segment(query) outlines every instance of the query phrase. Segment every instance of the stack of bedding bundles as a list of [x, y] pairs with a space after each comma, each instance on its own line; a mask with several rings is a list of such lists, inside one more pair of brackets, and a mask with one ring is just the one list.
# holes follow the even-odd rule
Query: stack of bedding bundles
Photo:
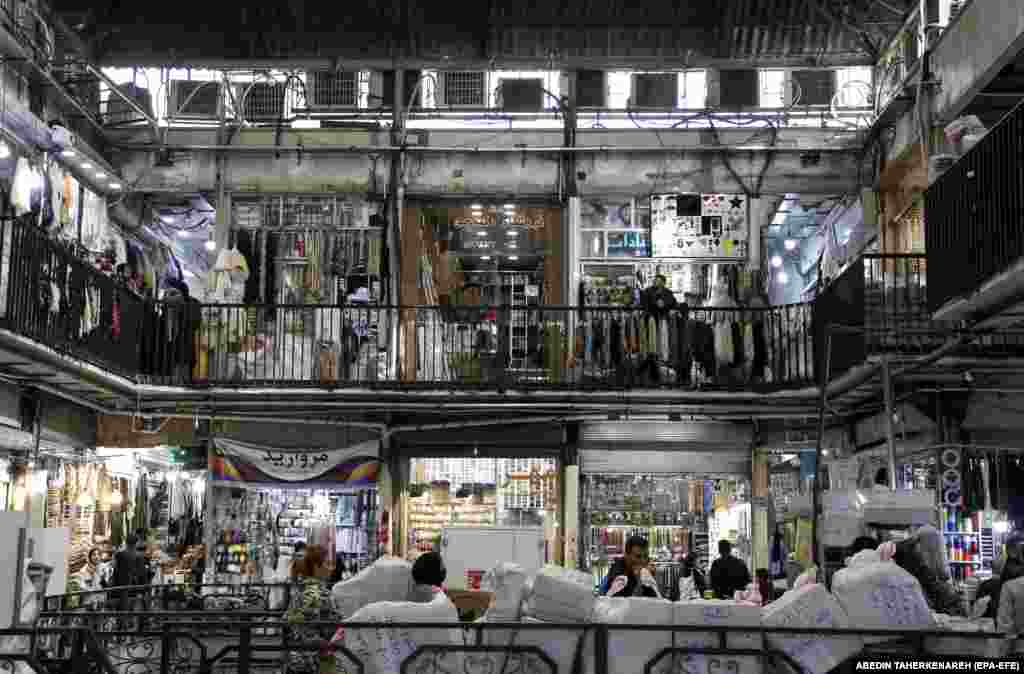
[[[783, 597], [762, 609], [761, 625], [770, 628], [850, 628], [850, 623], [843, 608], [821, 584], [813, 583], [805, 585], [786, 593]], [[853, 636], [787, 635], [768, 634], [767, 639], [769, 648], [784, 652], [810, 674], [825, 674], [862, 650], [862, 639]]]
[[[380, 628], [345, 628], [341, 638], [344, 644], [363, 664], [365, 674], [399, 674], [402, 663], [421, 646], [459, 645], [463, 643], [457, 610], [445, 594], [439, 592], [431, 603], [399, 602], [381, 602], [369, 604], [356, 612], [347, 621], [353, 623], [381, 623]], [[463, 671], [463, 653], [431, 651], [420, 656], [418, 662], [429, 662], [445, 671]], [[452, 629], [435, 627], [411, 628], [388, 627], [386, 623], [443, 623], [453, 623]], [[339, 653], [337, 660], [342, 667], [350, 666], [345, 657]]]
[[[832, 593], [843, 609], [852, 624], [865, 629], [929, 629], [933, 627], [932, 614], [918, 580], [892, 561], [872, 561], [867, 550], [850, 559], [850, 566], [837, 572], [832, 580]], [[887, 641], [887, 636], [865, 637], [866, 644]]]
[[334, 608], [338, 614], [344, 617], [350, 616], [363, 607], [375, 602], [393, 601], [404, 601], [408, 599], [412, 588], [411, 563], [397, 558], [382, 558], [350, 579], [338, 583], [332, 588], [331, 597]]
[[[723, 600], [682, 602], [674, 604], [674, 622], [678, 625], [703, 625], [718, 627], [751, 627], [754, 631], [760, 628], [762, 611], [761, 607]], [[717, 632], [680, 632], [675, 635], [674, 647], [717, 648], [721, 645]], [[764, 646], [759, 631], [745, 632], [728, 632], [726, 638], [726, 648], [760, 650]], [[731, 670], [738, 674], [762, 674], [763, 662], [758, 656], [729, 656], [730, 665], [735, 661], [737, 669]], [[690, 654], [685, 657], [685, 671], [710, 671], [713, 661], [721, 660], [720, 656]]]

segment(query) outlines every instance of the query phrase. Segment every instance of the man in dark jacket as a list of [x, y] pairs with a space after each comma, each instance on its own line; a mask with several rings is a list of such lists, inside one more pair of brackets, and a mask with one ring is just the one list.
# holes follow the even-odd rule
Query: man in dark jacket
[[647, 540], [638, 536], [633, 536], [626, 540], [624, 556], [613, 564], [601, 588], [601, 595], [620, 597], [638, 597], [659, 598], [660, 594], [655, 581], [648, 568], [649, 563], [648, 544]]
[[745, 562], [731, 555], [732, 545], [728, 540], [721, 540], [718, 545], [720, 557], [713, 562], [710, 572], [711, 586], [717, 599], [733, 599], [736, 591], [745, 590], [751, 582], [751, 577]]
[[[115, 554], [112, 584], [114, 588], [135, 586], [148, 584], [149, 578], [148, 570], [145, 558], [138, 549], [140, 539], [134, 534], [127, 535], [125, 548]], [[120, 611], [129, 611], [130, 600], [136, 593], [128, 590], [120, 590]]]

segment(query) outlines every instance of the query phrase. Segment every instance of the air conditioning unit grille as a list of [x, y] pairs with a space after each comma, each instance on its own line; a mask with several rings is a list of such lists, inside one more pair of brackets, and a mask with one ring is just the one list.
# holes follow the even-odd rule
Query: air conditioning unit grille
[[244, 115], [247, 120], [266, 119], [277, 119], [283, 115], [285, 88], [282, 83], [270, 83], [262, 82], [251, 85], [242, 86], [242, 93], [248, 90], [243, 106]]
[[446, 72], [444, 79], [444, 96], [445, 104], [451, 106], [476, 106], [485, 105], [486, 100], [485, 81], [485, 72]]
[[220, 93], [220, 86], [217, 82], [185, 80], [187, 81], [171, 81], [169, 89], [170, 93], [168, 111], [171, 116], [184, 115], [216, 117], [218, 113], [218, 108]]
[[351, 72], [344, 72], [338, 73], [326, 71], [312, 72], [312, 104], [317, 107], [352, 107], [357, 105], [358, 96], [357, 73]]

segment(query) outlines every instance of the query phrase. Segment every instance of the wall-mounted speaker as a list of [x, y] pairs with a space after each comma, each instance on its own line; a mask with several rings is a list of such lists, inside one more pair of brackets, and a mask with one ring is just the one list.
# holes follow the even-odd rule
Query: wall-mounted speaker
[[960, 449], [948, 447], [941, 451], [939, 457], [941, 481], [942, 504], [947, 507], [958, 507], [962, 505], [962, 454]]

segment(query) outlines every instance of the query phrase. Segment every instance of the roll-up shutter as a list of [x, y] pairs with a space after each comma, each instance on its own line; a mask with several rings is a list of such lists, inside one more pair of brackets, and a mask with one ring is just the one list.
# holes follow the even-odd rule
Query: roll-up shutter
[[749, 475], [751, 471], [751, 450], [753, 442], [753, 427], [745, 424], [641, 421], [601, 422], [583, 424], [580, 433], [580, 464], [582, 473], [688, 473]]
[[472, 427], [399, 432], [392, 438], [392, 447], [399, 450], [403, 457], [414, 458], [444, 457], [535, 458], [560, 457], [565, 433], [561, 424], [514, 425], [504, 426]]

